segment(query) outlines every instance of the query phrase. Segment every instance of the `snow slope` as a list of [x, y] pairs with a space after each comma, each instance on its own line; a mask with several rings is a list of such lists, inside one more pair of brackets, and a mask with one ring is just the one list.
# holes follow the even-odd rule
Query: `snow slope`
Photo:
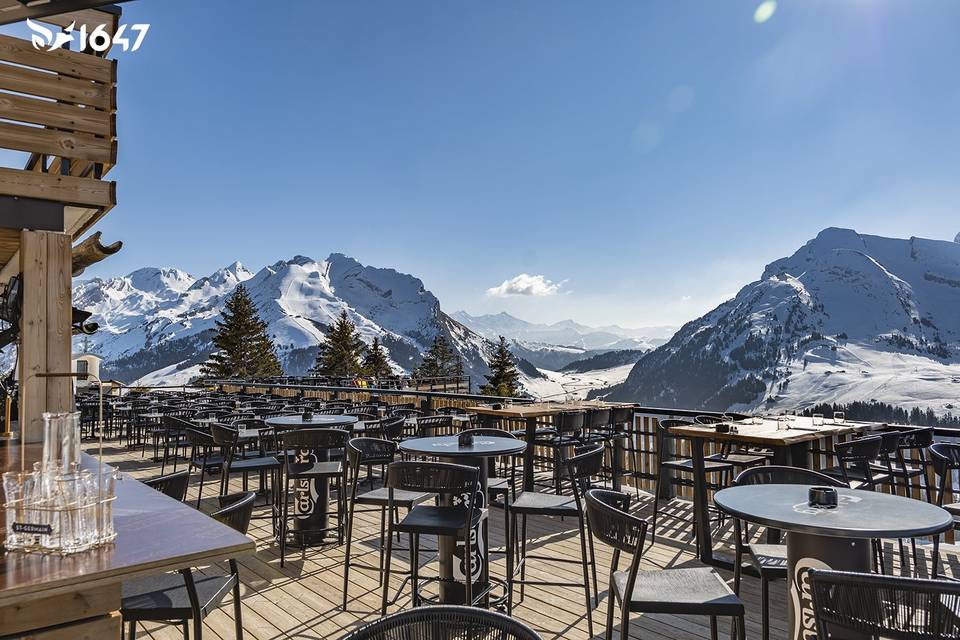
[[253, 273], [238, 262], [199, 279], [177, 269], [142, 268], [122, 278], [79, 280], [74, 287], [74, 306], [91, 311], [102, 329], [94, 335], [76, 341], [75, 349], [96, 352], [104, 358], [104, 374], [123, 380], [178, 381], [209, 355], [216, 321], [228, 296], [242, 281], [265, 321], [287, 371], [299, 374], [314, 361], [316, 346], [339, 313], [345, 310], [367, 343], [379, 336], [389, 353], [396, 372], [412, 370], [437, 334], [445, 335], [464, 359], [466, 371], [480, 383], [494, 346], [488, 340], [452, 319], [440, 309], [440, 303], [418, 278], [389, 269], [367, 266], [336, 252], [323, 261], [301, 256], [271, 264]]
[[602, 393], [613, 399], [638, 401], [652, 405], [712, 409], [791, 408], [808, 406], [817, 402], [882, 401], [907, 408], [918, 407], [946, 411], [957, 405], [960, 394], [960, 244], [919, 238], [897, 239], [859, 234], [849, 229], [826, 229], [791, 256], [769, 264], [759, 280], [744, 287], [736, 297], [681, 328], [668, 343], [642, 357], [624, 383]]

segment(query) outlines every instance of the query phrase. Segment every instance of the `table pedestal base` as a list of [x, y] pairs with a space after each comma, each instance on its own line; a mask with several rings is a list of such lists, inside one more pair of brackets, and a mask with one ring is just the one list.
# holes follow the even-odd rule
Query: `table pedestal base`
[[812, 602], [812, 593], [808, 575], [809, 569], [829, 569], [865, 573], [871, 571], [871, 540], [830, 537], [789, 532], [787, 536], [788, 555], [789, 609], [789, 637], [793, 640], [816, 640], [817, 634]]

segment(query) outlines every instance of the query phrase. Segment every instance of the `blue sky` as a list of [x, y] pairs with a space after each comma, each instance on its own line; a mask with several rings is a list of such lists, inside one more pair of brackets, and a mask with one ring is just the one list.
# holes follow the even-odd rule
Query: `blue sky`
[[[107, 240], [124, 239], [125, 250], [88, 273], [113, 276], [146, 265], [175, 265], [199, 276], [238, 259], [252, 269], [298, 254], [321, 258], [334, 251], [420, 276], [448, 311], [492, 312], [505, 310], [535, 321], [573, 319], [633, 326], [683, 322], [706, 311], [827, 226], [848, 226], [867, 233], [952, 239], [960, 229], [960, 82], [958, 78], [960, 2], [921, 0], [783, 0], [766, 23], [753, 19], [759, 1], [512, 1], [481, 2], [357, 0], [283, 2], [142, 0], [124, 5], [124, 22], [150, 22], [150, 32], [138, 53], [119, 53], [119, 164], [110, 177], [118, 182], [119, 205], [100, 226]], [[487, 291], [523, 273], [533, 276], [520, 290], [548, 295], [496, 296]]]

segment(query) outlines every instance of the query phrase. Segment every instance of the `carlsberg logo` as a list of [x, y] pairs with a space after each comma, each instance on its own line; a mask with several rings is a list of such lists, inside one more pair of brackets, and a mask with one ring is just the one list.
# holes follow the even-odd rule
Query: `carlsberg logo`
[[66, 47], [71, 43], [77, 40], [79, 51], [85, 51], [89, 49], [99, 53], [105, 52], [112, 47], [118, 47], [123, 51], [135, 52], [139, 49], [149, 29], [150, 24], [134, 24], [129, 26], [129, 32], [136, 34], [132, 44], [130, 39], [127, 35], [128, 25], [124, 24], [119, 25], [115, 34], [111, 36], [105, 24], [98, 25], [93, 30], [88, 32], [87, 25], [83, 24], [77, 30], [75, 21], [60, 32], [55, 32], [51, 29], [27, 18], [26, 24], [32, 31], [31, 39], [34, 49], [52, 51]]

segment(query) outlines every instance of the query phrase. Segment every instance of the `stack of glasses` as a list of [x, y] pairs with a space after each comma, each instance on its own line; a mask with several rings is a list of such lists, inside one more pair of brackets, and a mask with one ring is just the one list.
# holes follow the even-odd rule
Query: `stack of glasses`
[[112, 504], [115, 497], [115, 484], [119, 477], [117, 472], [101, 466], [94, 471], [80, 468], [80, 434], [79, 413], [44, 413], [43, 461], [34, 463], [32, 471], [8, 472], [3, 474], [6, 522], [5, 549], [67, 554], [86, 550], [114, 539]]

